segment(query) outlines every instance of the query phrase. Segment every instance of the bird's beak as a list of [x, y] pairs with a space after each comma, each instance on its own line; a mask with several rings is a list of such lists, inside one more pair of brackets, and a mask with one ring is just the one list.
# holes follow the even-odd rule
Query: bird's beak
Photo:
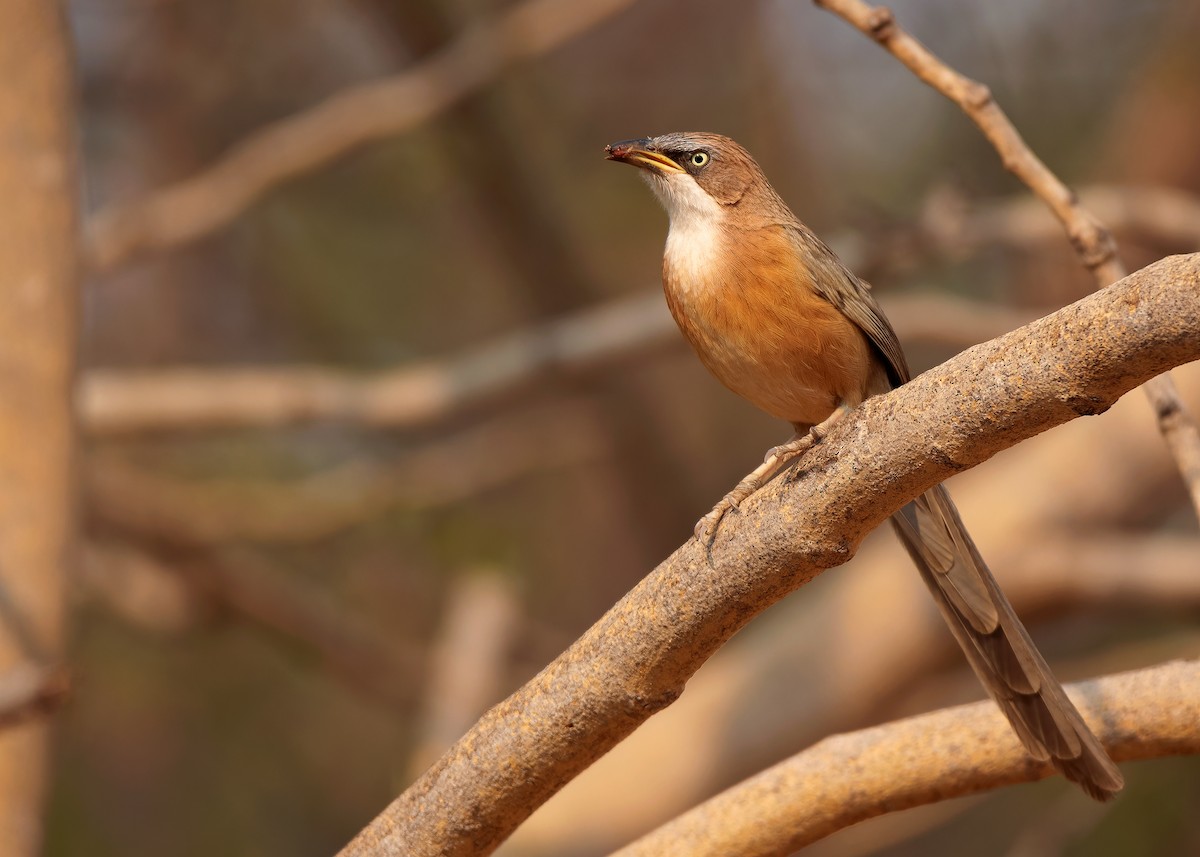
[[654, 149], [649, 138], [621, 141], [605, 146], [606, 159], [625, 163], [648, 170], [652, 173], [661, 175], [686, 172], [679, 164]]

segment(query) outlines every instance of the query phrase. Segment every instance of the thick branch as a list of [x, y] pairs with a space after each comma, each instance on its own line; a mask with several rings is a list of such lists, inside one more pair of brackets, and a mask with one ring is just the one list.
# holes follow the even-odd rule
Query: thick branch
[[514, 64], [543, 55], [632, 4], [633, 0], [527, 0], [492, 21], [469, 30], [459, 39], [411, 71], [346, 90], [311, 109], [267, 126], [237, 145], [224, 158], [199, 175], [159, 191], [146, 198], [99, 212], [90, 225], [86, 250], [87, 266], [96, 273], [114, 269], [140, 252], [166, 249], [194, 241], [229, 223], [274, 186], [317, 169], [363, 145], [389, 137], [423, 123], [489, 83]]
[[[821, 592], [804, 592], [776, 606], [753, 640], [725, 647], [688, 681], [685, 698], [637, 730], [616, 751], [582, 774], [516, 831], [505, 847], [553, 856], [567, 850], [566, 842], [590, 841], [603, 851], [616, 849], [726, 787], [770, 765], [832, 733], [856, 729], [936, 706], [947, 692], [981, 692], [898, 541], [876, 531], [848, 564], [822, 582]], [[1137, 396], [1126, 396], [1099, 419], [1078, 420], [1042, 435], [950, 481], [951, 490], [974, 539], [1036, 641], [1052, 647], [1054, 619], [1064, 617], [1094, 643], [1102, 636], [1103, 616], [1111, 617], [1114, 639], [1158, 627], [1167, 637], [1163, 657], [1191, 657], [1187, 642], [1150, 617], [1190, 616], [1200, 607], [1197, 539], [1158, 533], [1156, 524], [1177, 505], [1176, 472]], [[1069, 641], [1059, 636], [1060, 658], [1047, 651], [1061, 678], [1100, 674], [1130, 665], [1119, 644], [1100, 651], [1075, 634]], [[1200, 362], [1176, 372], [1188, 395], [1200, 393]]]
[[[928, 85], [960, 106], [995, 148], [1005, 168], [1018, 177], [1052, 210], [1063, 226], [1082, 263], [1091, 271], [1098, 287], [1103, 287], [1127, 275], [1110, 232], [1082, 207], [1077, 196], [1033, 152], [995, 100], [988, 87], [953, 70], [898, 25], [890, 9], [871, 6], [861, 0], [813, 0], [816, 5], [832, 11], [878, 42]], [[1144, 388], [1158, 420], [1160, 431], [1187, 485], [1195, 511], [1200, 516], [1200, 428], [1185, 409], [1171, 377], [1148, 379]]]
[[678, 697], [688, 676], [753, 616], [823, 571], [851, 556], [863, 537], [905, 502], [940, 481], [1042, 431], [1080, 415], [1101, 412], [1130, 388], [1173, 366], [1200, 357], [1200, 254], [1166, 259], [1101, 292], [997, 340], [975, 347], [892, 393], [867, 401], [854, 421], [847, 421], [807, 455], [795, 479], [777, 480], [726, 521], [709, 554], [689, 540], [541, 674], [485, 716], [457, 745], [350, 843], [343, 854], [487, 854], [542, 802], [651, 715]]
[[[1035, 781], [1055, 774], [1051, 767], [1033, 761], [1023, 750], [991, 701], [943, 710], [828, 739], [713, 798], [616, 853], [615, 857], [717, 857], [781, 857], [853, 824], [883, 814], [1017, 783]], [[1200, 662], [1186, 660], [1070, 686], [1071, 694], [1097, 735], [1117, 761], [1200, 753]]]

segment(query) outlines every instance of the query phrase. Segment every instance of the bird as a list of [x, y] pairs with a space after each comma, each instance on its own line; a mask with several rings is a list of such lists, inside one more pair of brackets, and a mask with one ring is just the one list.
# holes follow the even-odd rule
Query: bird
[[[869, 289], [787, 206], [751, 155], [730, 137], [704, 132], [675, 132], [608, 144], [606, 158], [637, 167], [670, 217], [661, 272], [666, 300], [672, 316], [706, 368], [729, 389], [767, 413], [790, 423], [796, 432], [790, 441], [769, 451], [764, 461], [696, 524], [696, 538], [710, 545], [724, 516], [825, 437], [831, 426], [870, 398], [909, 382], [911, 374], [897, 335]], [[1057, 681], [974, 544], [947, 490], [939, 483], [893, 515], [891, 522], [969, 663], [1031, 757], [1050, 764], [1094, 799], [1108, 801], [1123, 787], [1123, 776]]]

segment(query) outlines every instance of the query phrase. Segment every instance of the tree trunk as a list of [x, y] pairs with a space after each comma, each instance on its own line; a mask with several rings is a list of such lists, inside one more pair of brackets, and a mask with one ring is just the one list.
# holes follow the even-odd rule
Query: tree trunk
[[[0, 527], [0, 675], [20, 665], [57, 663], [61, 659], [64, 620], [64, 572], [75, 528], [73, 464], [75, 455], [72, 397], [76, 332], [77, 282], [77, 187], [71, 67], [67, 28], [60, 4], [43, 0], [0, 0], [0, 148]], [[48, 781], [48, 727], [44, 718], [0, 732], [0, 847], [6, 855], [38, 854], [42, 838], [42, 805]]]

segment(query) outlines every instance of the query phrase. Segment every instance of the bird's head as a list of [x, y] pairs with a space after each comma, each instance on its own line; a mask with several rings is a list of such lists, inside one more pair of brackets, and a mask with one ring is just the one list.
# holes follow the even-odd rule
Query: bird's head
[[735, 208], [750, 211], [782, 205], [758, 165], [745, 149], [731, 139], [717, 134], [698, 132], [675, 132], [659, 136], [615, 142], [605, 148], [607, 159], [636, 166], [663, 204], [672, 220], [697, 216], [720, 218]]

